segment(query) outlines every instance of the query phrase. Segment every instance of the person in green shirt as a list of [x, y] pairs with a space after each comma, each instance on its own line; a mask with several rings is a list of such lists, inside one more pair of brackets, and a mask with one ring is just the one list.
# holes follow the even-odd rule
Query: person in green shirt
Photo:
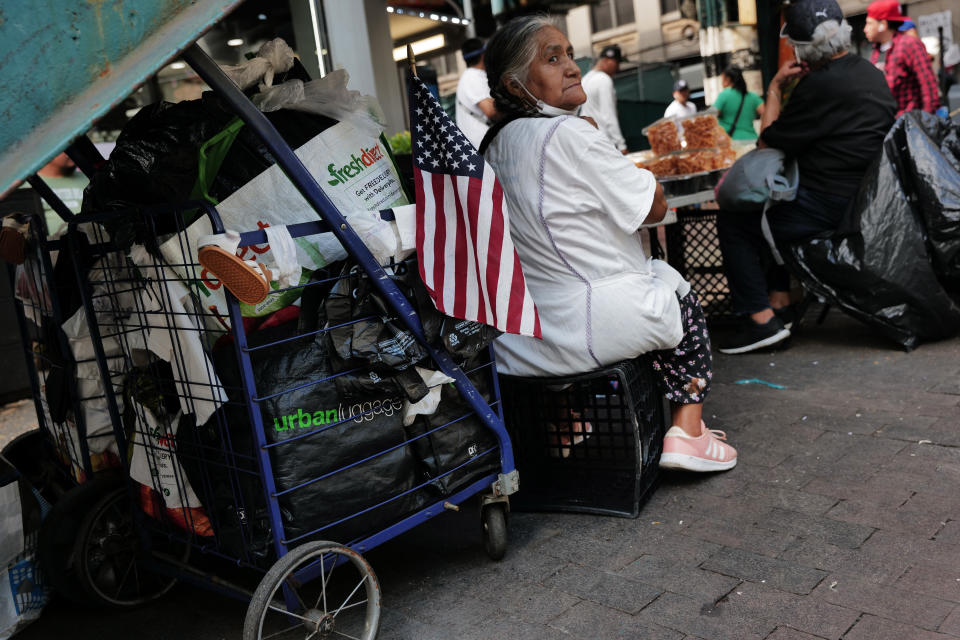
[[721, 127], [735, 140], [755, 140], [758, 136], [753, 125], [754, 118], [762, 116], [764, 101], [756, 94], [747, 90], [742, 72], [738, 67], [730, 66], [721, 73], [721, 81], [724, 88], [713, 103], [713, 107], [718, 111], [718, 121]]

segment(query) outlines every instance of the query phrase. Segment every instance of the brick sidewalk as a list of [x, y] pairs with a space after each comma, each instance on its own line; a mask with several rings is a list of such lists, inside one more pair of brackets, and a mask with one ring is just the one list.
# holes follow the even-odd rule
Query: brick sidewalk
[[[908, 354], [896, 350], [852, 320], [833, 313], [824, 326], [808, 328], [783, 353], [717, 357], [715, 388], [707, 406], [708, 425], [725, 430], [742, 457], [739, 466], [729, 473], [692, 477], [686, 474], [669, 474], [637, 520], [518, 513], [512, 520], [510, 555], [500, 564], [484, 563], [480, 552], [429, 553], [436, 540], [417, 545], [404, 539], [406, 559], [384, 570], [387, 613], [383, 638], [515, 638], [770, 639], [926, 640], [960, 638], [960, 415], [960, 340], [928, 345]], [[784, 390], [733, 381], [754, 377], [787, 386]]]
[[[960, 339], [922, 346], [910, 355], [897, 350], [861, 325], [834, 312], [824, 326], [807, 328], [785, 352], [716, 358], [716, 385], [707, 406], [708, 426], [725, 430], [742, 458], [737, 468], [721, 475], [669, 474], [637, 520], [550, 514], [513, 514], [508, 555], [500, 564], [489, 561], [481, 549], [477, 513], [466, 511], [439, 518], [368, 554], [384, 592], [383, 640], [535, 640], [552, 638], [673, 640], [748, 639], [947, 640], [960, 635]], [[102, 614], [57, 603], [21, 636], [26, 640], [55, 637], [126, 638], [134, 627], [138, 638], [239, 638], [245, 605], [183, 587], [158, 604], [132, 613]], [[782, 390], [734, 381], [755, 377], [788, 387]], [[195, 610], [201, 599], [200, 616], [182, 616], [184, 609]]]

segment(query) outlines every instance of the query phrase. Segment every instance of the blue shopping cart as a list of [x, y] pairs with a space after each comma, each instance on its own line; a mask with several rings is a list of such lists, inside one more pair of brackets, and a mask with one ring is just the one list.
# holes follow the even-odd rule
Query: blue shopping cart
[[[226, 294], [227, 315], [203, 307], [192, 293], [204, 280], [186, 229], [199, 215], [215, 234], [224, 230], [215, 207], [196, 202], [130, 211], [93, 212], [73, 217], [36, 176], [30, 182], [70, 222], [59, 259], [73, 261], [95, 363], [99, 370], [121, 472], [115, 475], [86, 471], [94, 476], [99, 495], [84, 501], [70, 576], [85, 599], [122, 608], [160, 597], [179, 579], [250, 600], [243, 638], [294, 636], [376, 638], [379, 624], [381, 589], [363, 553], [480, 494], [486, 551], [496, 559], [505, 553], [508, 497], [519, 488], [511, 445], [502, 421], [494, 360], [489, 350], [456, 357], [443, 347], [405, 291], [417, 285], [409, 263], [379, 264], [276, 130], [199, 47], [190, 44], [180, 55], [259, 138], [320, 219], [287, 227], [294, 240], [331, 232], [349, 254], [349, 263], [315, 272], [309, 281], [295, 286], [303, 300], [295, 317], [286, 311], [252, 327], [231, 294]], [[400, 382], [383, 392], [374, 378], [390, 383], [391, 373], [347, 357], [334, 358], [340, 336], [372, 328], [390, 333], [408, 352]], [[158, 31], [159, 38], [146, 38], [149, 51], [166, 58], [200, 35], [193, 24], [206, 25], [230, 8], [230, 4], [183, 10]], [[56, 131], [29, 122], [24, 139], [53, 153], [87, 125], [99, 104]], [[363, 289], [378, 311], [365, 314], [361, 305], [345, 320], [332, 323], [323, 301], [338, 292], [349, 302], [352, 292]], [[146, 241], [135, 251], [107, 231], [120, 217], [139, 226]], [[93, 175], [102, 159], [82, 137], [67, 150], [84, 172]], [[126, 91], [158, 67], [139, 55], [127, 57]], [[41, 155], [27, 162], [7, 156], [0, 160], [15, 180], [43, 163]], [[424, 392], [438, 394], [439, 410], [419, 416], [407, 410]], [[413, 366], [441, 375], [442, 382], [410, 392]], [[260, 578], [255, 586], [209, 569], [223, 562]], [[268, 242], [263, 229], [241, 233], [241, 248]], [[169, 260], [150, 237], [179, 244], [179, 260]], [[158, 3], [147, 11], [177, 13], [176, 3]], [[111, 103], [124, 95], [111, 85], [103, 99]], [[77, 457], [88, 465], [88, 451]]]

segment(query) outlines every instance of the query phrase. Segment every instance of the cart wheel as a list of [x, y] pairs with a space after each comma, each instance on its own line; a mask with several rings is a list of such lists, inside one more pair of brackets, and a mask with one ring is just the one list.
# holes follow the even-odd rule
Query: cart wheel
[[350, 638], [357, 640], [372, 640], [377, 636], [381, 609], [380, 587], [372, 568], [360, 554], [347, 547], [332, 542], [318, 541], [304, 544], [292, 550], [272, 566], [256, 589], [246, 614], [242, 640], [261, 640], [267, 638], [327, 639]]
[[75, 603], [87, 605], [92, 604], [81, 584], [77, 557], [75, 551], [78, 531], [85, 517], [95, 503], [122, 483], [118, 475], [96, 476], [89, 482], [77, 486], [63, 494], [43, 520], [38, 537], [38, 559], [42, 570], [54, 591]]
[[[135, 528], [128, 489], [122, 486], [102, 497], [89, 511], [79, 528], [75, 552], [78, 559], [77, 573], [81, 587], [93, 602], [115, 608], [130, 608], [150, 602], [164, 596], [178, 580], [144, 569], [141, 565], [142, 550], [140, 537]], [[189, 553], [189, 545], [178, 545], [178, 551], [162, 550], [184, 561]]]
[[504, 503], [492, 503], [483, 507], [481, 516], [482, 520], [484, 543], [485, 549], [489, 557], [494, 560], [500, 560], [504, 557], [507, 547], [506, 511]]

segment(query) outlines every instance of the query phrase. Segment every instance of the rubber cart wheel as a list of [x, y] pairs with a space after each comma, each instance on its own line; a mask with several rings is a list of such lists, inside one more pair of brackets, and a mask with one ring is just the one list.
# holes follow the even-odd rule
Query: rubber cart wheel
[[256, 589], [246, 614], [242, 640], [309, 638], [313, 640], [341, 638], [353, 638], [357, 640], [374, 640], [378, 633], [381, 610], [380, 586], [371, 567], [361, 555], [349, 548], [332, 542], [318, 541], [304, 544], [292, 550], [273, 565]]
[[94, 504], [123, 483], [118, 475], [110, 474], [96, 477], [90, 481], [72, 488], [61, 496], [44, 519], [38, 534], [38, 558], [40, 566], [50, 585], [58, 594], [78, 604], [88, 605], [92, 603], [81, 583], [76, 546], [78, 532], [84, 519]]
[[483, 507], [481, 515], [485, 550], [492, 560], [501, 560], [505, 555], [507, 547], [506, 508], [503, 503], [492, 503]]
[[[142, 541], [135, 527], [128, 488], [120, 487], [110, 492], [93, 505], [80, 525], [75, 551], [78, 562], [77, 574], [82, 589], [94, 603], [117, 609], [131, 608], [151, 602], [165, 595], [176, 584], [177, 579], [144, 569], [142, 565], [143, 555]], [[173, 545], [176, 549], [157, 549], [184, 561], [189, 553], [189, 546], [184, 543], [166, 541], [165, 545]]]

